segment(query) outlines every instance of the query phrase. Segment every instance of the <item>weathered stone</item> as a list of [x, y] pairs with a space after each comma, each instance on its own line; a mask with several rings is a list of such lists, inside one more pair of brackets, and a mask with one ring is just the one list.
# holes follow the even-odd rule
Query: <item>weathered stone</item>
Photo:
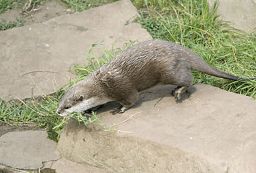
[[51, 168], [52, 169], [56, 171], [56, 173], [106, 173], [108, 172], [104, 169], [99, 168], [91, 166], [92, 165], [80, 164], [63, 158], [59, 160], [55, 162], [54, 162]]
[[63, 133], [60, 141], [58, 147], [63, 156], [75, 162], [101, 168], [107, 172], [121, 172], [128, 173], [132, 172], [137, 173], [145, 172], [150, 173], [159, 173], [157, 172], [165, 173], [169, 172], [178, 173], [213, 173], [213, 171], [207, 163], [201, 159], [178, 149], [172, 146], [167, 146], [160, 144], [155, 141], [145, 140], [140, 137], [122, 137], [118, 136], [108, 128], [109, 131], [87, 129], [75, 122], [71, 121]]
[[[77, 162], [82, 162], [92, 164], [102, 164], [117, 170], [121, 167], [123, 172], [188, 172], [207, 172], [254, 173], [256, 169], [256, 115], [256, 102], [252, 98], [237, 94], [228, 92], [215, 87], [204, 85], [196, 85], [194, 92], [190, 97], [178, 105], [170, 94], [172, 89], [170, 86], [162, 87], [157, 87], [143, 93], [142, 98], [138, 105], [123, 114], [112, 115], [108, 107], [103, 108], [103, 112], [99, 114], [100, 118], [100, 124], [104, 126], [102, 131], [98, 126], [95, 131], [91, 128], [86, 129], [82, 125], [79, 127], [72, 122], [68, 124], [61, 136], [58, 148], [62, 155]], [[186, 154], [188, 153], [194, 155], [193, 157]], [[172, 171], [167, 171], [170, 166]]]
[[58, 153], [56, 150], [56, 143], [52, 141], [47, 138], [47, 133], [44, 131], [24, 131], [20, 132], [10, 132], [0, 137], [0, 164], [1, 164], [15, 168], [22, 169], [37, 169], [43, 167], [42, 163], [46, 161], [55, 160], [59, 158]]
[[75, 64], [81, 64], [86, 63], [86, 54], [92, 49], [96, 55], [102, 54], [105, 49], [109, 49], [113, 47], [122, 47], [123, 44], [131, 40], [136, 41], [142, 41], [152, 38], [138, 23], [132, 22], [138, 14], [135, 8], [129, 0], [122, 0], [114, 3], [91, 9], [81, 13], [64, 15], [39, 24], [35, 24], [0, 32], [0, 97], [6, 100], [18, 98], [25, 98], [52, 93], [62, 86], [68, 83], [73, 76], [70, 72], [70, 67]]
[[[236, 28], [247, 32], [251, 32], [256, 31], [256, 1], [254, 0], [219, 0], [218, 2], [219, 6], [218, 9], [218, 13], [220, 16], [224, 21], [228, 21], [232, 26]], [[208, 0], [210, 6], [214, 6], [213, 5], [216, 0]]]

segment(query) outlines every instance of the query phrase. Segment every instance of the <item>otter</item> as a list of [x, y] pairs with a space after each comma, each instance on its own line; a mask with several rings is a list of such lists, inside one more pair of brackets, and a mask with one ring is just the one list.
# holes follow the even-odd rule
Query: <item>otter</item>
[[160, 40], [149, 40], [137, 44], [127, 49], [107, 64], [104, 65], [81, 81], [76, 84], [65, 93], [59, 104], [57, 111], [61, 116], [65, 116], [73, 112], [82, 112], [111, 101], [118, 101], [122, 106], [120, 113], [124, 112], [133, 106], [136, 102], [138, 100], [139, 92], [147, 89], [159, 84], [170, 84], [178, 86], [173, 93], [173, 94], [177, 102], [182, 99], [182, 95], [186, 92], [188, 87], [192, 85], [192, 70], [196, 70], [213, 76], [231, 80], [240, 80], [241, 78], [216, 69], [210, 66], [197, 55], [189, 49], [177, 44], [171, 42]]

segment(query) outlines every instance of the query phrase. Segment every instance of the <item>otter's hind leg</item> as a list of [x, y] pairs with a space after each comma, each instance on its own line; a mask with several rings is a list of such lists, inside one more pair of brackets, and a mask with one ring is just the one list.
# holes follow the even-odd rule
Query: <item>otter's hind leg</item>
[[175, 98], [176, 102], [181, 102], [185, 93], [187, 93], [188, 86], [179, 86], [177, 87], [176, 87], [172, 93]]
[[191, 86], [193, 78], [190, 66], [186, 62], [180, 61], [179, 61], [175, 67], [176, 68], [168, 69], [169, 73], [164, 74], [164, 76], [163, 83], [168, 84], [177, 85], [177, 86], [172, 93], [176, 100], [178, 102], [182, 101], [184, 95], [187, 91], [188, 87]]

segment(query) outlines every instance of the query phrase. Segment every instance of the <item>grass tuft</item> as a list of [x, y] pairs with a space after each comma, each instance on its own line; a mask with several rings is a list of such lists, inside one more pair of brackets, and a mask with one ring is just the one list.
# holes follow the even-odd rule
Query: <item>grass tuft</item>
[[3, 13], [8, 10], [13, 8], [16, 4], [15, 0], [0, 0], [0, 14]]
[[6, 30], [9, 29], [16, 27], [19, 27], [24, 25], [23, 21], [21, 20], [15, 20], [17, 21], [9, 22], [0, 22], [0, 31]]
[[118, 0], [61, 0], [65, 3], [71, 8], [76, 11], [81, 11], [86, 10], [90, 8], [95, 7], [109, 3], [117, 1]]
[[20, 8], [24, 7], [24, 5], [29, 4], [29, 6], [33, 7], [33, 8], [45, 2], [47, 0], [31, 0], [31, 3], [30, 0], [0, 0], [0, 14], [6, 12], [6, 11], [11, 9]]

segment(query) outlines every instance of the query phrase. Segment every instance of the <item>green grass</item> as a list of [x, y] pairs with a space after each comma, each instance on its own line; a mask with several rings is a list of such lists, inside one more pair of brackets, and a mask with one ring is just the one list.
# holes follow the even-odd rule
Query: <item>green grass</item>
[[[71, 8], [76, 11], [82, 11], [90, 8], [99, 6], [105, 4], [117, 1], [118, 0], [60, 0], [65, 3]], [[18, 8], [22, 8], [25, 4], [29, 2], [29, 0], [0, 0], [0, 14], [5, 12], [10, 9]], [[31, 7], [35, 7], [47, 1], [48, 0], [32, 0], [30, 5]]]
[[[1, 14], [11, 9], [22, 9], [24, 6], [28, 1], [29, 0], [0, 0], [0, 14]], [[15, 21], [0, 21], [0, 31], [6, 30], [9, 29], [16, 27], [19, 27], [24, 25], [24, 21], [23, 23], [22, 19], [18, 19]], [[33, 8], [37, 6], [46, 1], [47, 0], [32, 0], [30, 6]]]
[[13, 8], [17, 5], [17, 1], [13, 0], [0, 0], [0, 14], [8, 10]]
[[82, 11], [90, 8], [99, 6], [105, 4], [112, 2], [118, 1], [116, 0], [61, 0], [64, 2], [71, 8], [76, 11]]
[[0, 22], [0, 31], [6, 30], [9, 29], [16, 27], [24, 26], [23, 25], [23, 21], [21, 20], [17, 20], [13, 22]]
[[[242, 33], [231, 28], [219, 20], [216, 14], [216, 8], [210, 10], [205, 0], [200, 0], [196, 1], [190, 0], [175, 0], [171, 1], [167, 0], [132, 0], [139, 10], [141, 16], [138, 20], [147, 31], [155, 38], [172, 41], [183, 45], [192, 49], [213, 66], [217, 68], [236, 75], [250, 77], [256, 76], [256, 33], [248, 34]], [[45, 96], [40, 99], [32, 99], [24, 101], [16, 101], [8, 102], [0, 101], [0, 121], [11, 125], [35, 123], [39, 126], [47, 129], [51, 138], [57, 140], [60, 132], [66, 120], [59, 117], [55, 112], [59, 101], [66, 87], [50, 96]], [[256, 99], [256, 81], [234, 82], [213, 77], [196, 72], [194, 72], [195, 79], [193, 83], [203, 83], [215, 86], [234, 92], [250, 96]], [[108, 51], [104, 54], [102, 59], [97, 60], [97, 57], [90, 57], [91, 61], [89, 66], [78, 65], [74, 68], [74, 72], [77, 76], [78, 81], [111, 59], [118, 51]], [[70, 1], [68, 2], [73, 9], [80, 10], [86, 9], [88, 5], [83, 6], [81, 3], [87, 4], [89, 1]], [[73, 114], [72, 117], [85, 124], [97, 121], [97, 117], [95, 114], [89, 121], [80, 114]], [[101, 1], [90, 1], [96, 3]]]
[[[6, 12], [8, 10], [16, 8], [21, 8], [28, 2], [30, 1], [28, 0], [0, 0], [0, 14]], [[35, 7], [41, 4], [47, 0], [32, 0], [31, 3], [31, 7]]]

